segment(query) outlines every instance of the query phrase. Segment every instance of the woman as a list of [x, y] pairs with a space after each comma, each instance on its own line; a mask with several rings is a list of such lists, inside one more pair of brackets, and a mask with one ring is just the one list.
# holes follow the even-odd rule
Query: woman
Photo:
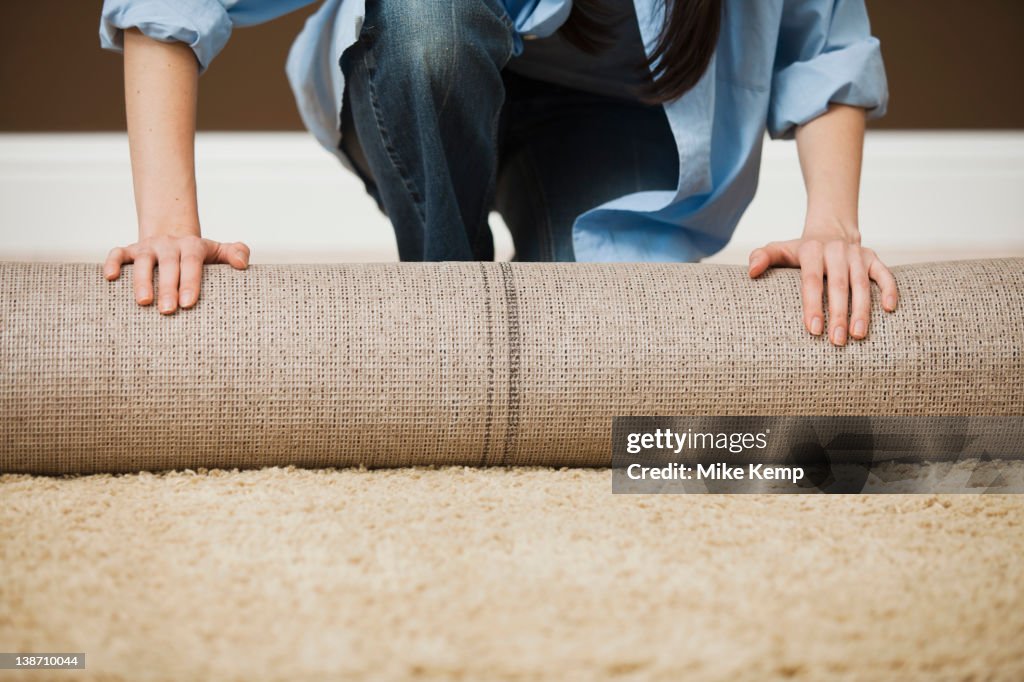
[[[749, 275], [756, 278], [773, 265], [802, 268], [803, 325], [815, 336], [825, 332], [823, 289], [828, 286], [828, 338], [836, 345], [867, 336], [871, 305], [870, 280], [879, 283], [885, 311], [897, 307], [896, 280], [874, 253], [860, 246], [857, 206], [865, 118], [884, 114], [888, 93], [878, 42], [871, 36], [863, 0], [677, 0], [666, 7], [658, 0], [325, 0], [294, 43], [286, 68], [304, 123], [320, 142], [360, 177], [393, 224], [402, 260], [493, 259], [487, 214], [497, 208], [513, 233], [517, 260], [600, 261], [695, 261], [724, 247], [755, 191], [763, 135], [796, 139], [808, 197], [804, 234], [798, 239], [770, 243], [750, 254]], [[242, 243], [223, 244], [201, 238], [195, 198], [193, 158], [197, 80], [225, 44], [233, 27], [260, 23], [307, 4], [311, 0], [105, 0], [100, 30], [103, 47], [124, 50], [127, 116], [139, 223], [139, 242], [111, 251], [104, 269], [107, 279], [117, 278], [122, 263], [135, 262], [135, 293], [140, 305], [152, 302], [152, 267], [159, 265], [160, 311], [195, 305], [204, 262], [246, 267], [250, 250]]]

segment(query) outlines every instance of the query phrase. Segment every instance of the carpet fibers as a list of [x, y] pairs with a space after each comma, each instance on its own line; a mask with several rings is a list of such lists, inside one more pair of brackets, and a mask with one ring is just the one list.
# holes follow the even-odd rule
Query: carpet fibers
[[0, 651], [86, 651], [87, 670], [0, 673], [0, 679], [149, 680], [327, 680], [332, 679], [615, 680], [1024, 680], [1024, 496], [931, 495], [823, 496], [612, 496], [608, 470], [482, 469], [313, 470], [270, 468], [251, 471], [210, 471], [64, 478], [0, 475]]

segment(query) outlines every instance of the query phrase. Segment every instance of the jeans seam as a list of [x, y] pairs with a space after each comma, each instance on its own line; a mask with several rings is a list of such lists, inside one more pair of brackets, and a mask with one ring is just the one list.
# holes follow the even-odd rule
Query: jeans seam
[[516, 32], [514, 22], [509, 15], [504, 3], [500, 3], [499, 17], [509, 31], [513, 34]]
[[[492, 206], [498, 178], [498, 158], [500, 151], [500, 147], [498, 138], [503, 106], [499, 106], [491, 121], [490, 134], [494, 163], [492, 168], [490, 181], [488, 185], [491, 196], [484, 203], [482, 215], [478, 216], [476, 223], [479, 227], [476, 237], [472, 246], [475, 254], [480, 242], [491, 231], [487, 220]], [[503, 7], [498, 15], [508, 30], [507, 47], [499, 71], [503, 70], [511, 58], [514, 51], [514, 40], [512, 36], [514, 29], [514, 25]]]
[[[459, 49], [451, 49], [452, 56], [450, 62], [449, 70], [447, 71], [450, 75], [445, 93], [438, 108], [437, 112], [438, 118], [444, 110], [449, 99], [450, 95], [454, 88], [455, 78], [458, 71], [458, 61]], [[458, 22], [454, 20], [455, 11], [454, 4], [461, 0], [451, 0], [449, 21], [451, 22], [453, 31], [455, 44], [458, 44], [459, 38], [459, 27]]]
[[389, 133], [385, 125], [374, 82], [375, 74], [365, 53], [359, 56], [366, 73], [367, 87], [376, 125], [381, 142], [388, 157], [403, 183], [412, 200], [422, 224], [426, 226], [426, 218], [422, 196], [411, 179], [411, 175], [399, 158]]

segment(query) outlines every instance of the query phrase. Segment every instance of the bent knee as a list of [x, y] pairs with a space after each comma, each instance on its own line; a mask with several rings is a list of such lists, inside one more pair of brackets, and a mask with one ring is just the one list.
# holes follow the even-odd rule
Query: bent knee
[[373, 44], [378, 66], [383, 61], [411, 74], [421, 74], [435, 81], [453, 78], [464, 60], [497, 60], [502, 57], [506, 43], [511, 46], [512, 25], [500, 3], [492, 0], [376, 0], [375, 6], [367, 6], [367, 20], [373, 33]]

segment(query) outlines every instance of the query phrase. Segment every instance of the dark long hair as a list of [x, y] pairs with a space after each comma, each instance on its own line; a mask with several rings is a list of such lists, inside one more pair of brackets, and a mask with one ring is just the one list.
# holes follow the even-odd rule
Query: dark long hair
[[[670, 4], [656, 47], [648, 59], [638, 66], [653, 76], [640, 94], [643, 99], [651, 103], [663, 103], [680, 97], [696, 84], [708, 67], [717, 43], [721, 21], [721, 0], [664, 0]], [[608, 0], [574, 0], [571, 13], [561, 30], [564, 37], [578, 48], [593, 54], [608, 48], [614, 39], [609, 20]]]

